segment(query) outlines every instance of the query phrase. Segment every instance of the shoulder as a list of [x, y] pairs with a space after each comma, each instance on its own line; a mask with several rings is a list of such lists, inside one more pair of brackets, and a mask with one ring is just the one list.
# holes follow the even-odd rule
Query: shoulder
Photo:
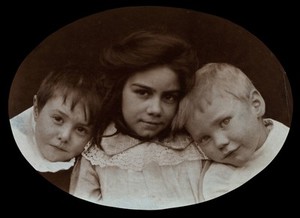
[[190, 135], [183, 133], [181, 133], [174, 135], [167, 138], [161, 141], [163, 145], [172, 149], [178, 150], [182, 150], [185, 149], [192, 144], [193, 144], [193, 141]]
[[218, 197], [232, 190], [232, 184], [233, 180], [232, 179], [236, 173], [236, 168], [232, 166], [220, 163], [213, 162], [209, 162], [209, 164], [207, 163], [203, 166], [207, 169], [203, 169], [205, 173], [204, 175], [202, 188], [203, 188], [202, 192], [205, 200], [210, 200], [214, 198]]
[[31, 107], [10, 119], [10, 124], [13, 131], [17, 130], [16, 129], [26, 134], [28, 129], [31, 129], [33, 121], [33, 107]]
[[290, 128], [284, 124], [276, 120], [267, 118], [269, 119], [264, 119], [265, 124], [267, 125], [271, 125], [270, 133], [269, 134], [269, 138], [271, 138], [280, 139], [280, 138], [285, 140], [289, 132]]

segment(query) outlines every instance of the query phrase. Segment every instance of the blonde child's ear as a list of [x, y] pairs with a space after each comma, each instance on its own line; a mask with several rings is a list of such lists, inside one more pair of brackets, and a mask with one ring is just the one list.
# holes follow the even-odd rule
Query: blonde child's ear
[[34, 95], [33, 100], [33, 107], [34, 119], [36, 120], [38, 116], [38, 101], [37, 103], [38, 99], [37, 101], [37, 97], [38, 96]]
[[254, 110], [254, 111], [257, 115], [257, 117], [262, 117], [265, 113], [265, 102], [263, 98], [258, 90], [255, 89], [251, 91], [250, 96], [251, 105]]

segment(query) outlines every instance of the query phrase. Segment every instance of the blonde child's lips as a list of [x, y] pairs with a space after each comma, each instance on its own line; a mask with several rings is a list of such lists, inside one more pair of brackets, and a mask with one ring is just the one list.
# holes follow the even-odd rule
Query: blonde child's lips
[[230, 150], [226, 153], [225, 154], [224, 158], [226, 158], [232, 155], [234, 155], [234, 153], [240, 148], [238, 147], [234, 148], [236, 149]]

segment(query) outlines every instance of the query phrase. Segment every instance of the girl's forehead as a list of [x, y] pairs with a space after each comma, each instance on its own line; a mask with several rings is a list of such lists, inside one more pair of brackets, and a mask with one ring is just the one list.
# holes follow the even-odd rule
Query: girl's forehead
[[167, 75], [172, 74], [174, 74], [171, 76], [175, 76], [177, 79], [177, 74], [167, 66], [158, 66], [158, 67], [147, 69], [148, 70], [139, 71], [133, 74], [130, 78], [134, 77], [135, 78], [139, 78], [150, 79]]
[[128, 82], [126, 83], [143, 85], [150, 88], [154, 88], [175, 89], [179, 89], [180, 86], [177, 74], [174, 71], [167, 67], [159, 67], [157, 68], [156, 68], [144, 71], [138, 72], [132, 75], [127, 81]]

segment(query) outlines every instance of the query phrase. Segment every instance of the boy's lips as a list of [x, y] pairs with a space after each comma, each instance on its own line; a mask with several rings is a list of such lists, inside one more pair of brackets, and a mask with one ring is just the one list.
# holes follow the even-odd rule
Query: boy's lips
[[61, 145], [54, 145], [50, 144], [48, 145], [54, 148], [62, 151], [67, 151], [63, 149]]

